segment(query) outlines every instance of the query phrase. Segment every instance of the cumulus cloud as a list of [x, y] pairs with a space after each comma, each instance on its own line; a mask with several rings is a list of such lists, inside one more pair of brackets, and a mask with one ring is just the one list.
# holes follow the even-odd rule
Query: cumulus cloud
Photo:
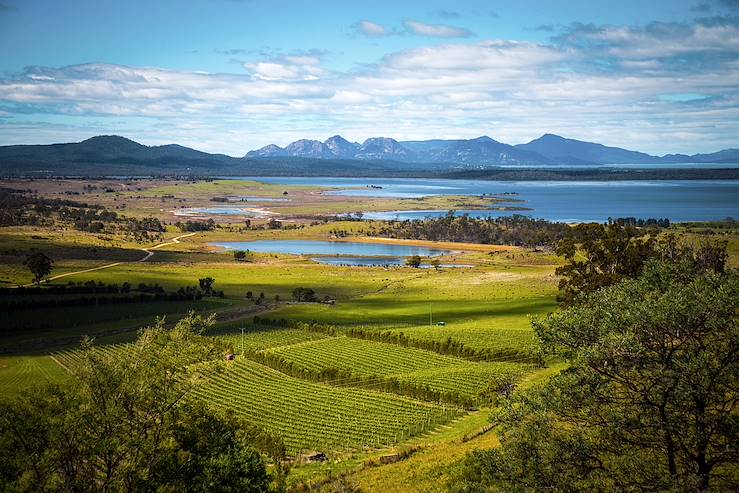
[[[702, 70], [713, 61], [721, 65], [728, 59], [739, 59], [739, 17], [716, 17], [697, 20], [693, 23], [675, 23], [653, 22], [643, 27], [625, 26], [601, 26], [577, 23], [570, 26], [561, 34], [552, 39], [560, 45], [577, 48], [592, 57], [609, 57], [620, 60], [627, 59], [659, 59], [677, 63], [679, 58], [691, 57], [692, 68]], [[678, 65], [679, 70], [691, 69], [691, 65]]]
[[[389, 53], [372, 64], [341, 72], [326, 70], [324, 53], [312, 51], [281, 54], [271, 53], [243, 64], [244, 73], [211, 73], [106, 64], [86, 64], [61, 67], [28, 67], [22, 73], [0, 77], [1, 143], [28, 142], [28, 135], [53, 141], [103, 132], [122, 133], [149, 143], [176, 142], [209, 150], [240, 155], [253, 148], [270, 143], [285, 144], [300, 137], [341, 134], [356, 140], [381, 134], [403, 139], [473, 137], [484, 134], [515, 144], [548, 132], [656, 153], [709, 151], [737, 145], [736, 137], [739, 126], [739, 66], [736, 25], [725, 18], [686, 24], [655, 24], [641, 27], [580, 25], [570, 27], [552, 42], [543, 44], [497, 39], [476, 41], [456, 40]], [[43, 122], [59, 122], [61, 116], [75, 122], [64, 131]], [[686, 63], [697, 63], [700, 69], [682, 66]]]
[[257, 79], [268, 80], [316, 80], [328, 73], [321, 66], [321, 53], [312, 50], [311, 52], [295, 53], [272, 58], [267, 60], [254, 62], [243, 62], [242, 66]]
[[390, 35], [392, 33], [386, 27], [380, 24], [371, 21], [365, 20], [361, 20], [352, 26], [357, 33], [370, 37], [382, 37]]
[[473, 33], [466, 29], [442, 24], [428, 24], [412, 20], [406, 20], [403, 24], [407, 31], [418, 36], [445, 38], [461, 38], [470, 37], [474, 35]]

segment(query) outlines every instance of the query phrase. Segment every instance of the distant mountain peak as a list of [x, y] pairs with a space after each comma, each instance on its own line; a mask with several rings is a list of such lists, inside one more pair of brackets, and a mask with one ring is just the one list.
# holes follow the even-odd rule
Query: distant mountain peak
[[353, 159], [360, 146], [359, 144], [350, 142], [338, 134], [331, 137], [324, 142], [324, 144], [328, 149], [331, 154], [337, 158]]
[[647, 154], [616, 147], [609, 147], [601, 144], [565, 138], [551, 133], [547, 133], [525, 144], [514, 146], [520, 149], [538, 153], [551, 159], [566, 164], [610, 164], [633, 163], [648, 163], [655, 162], [658, 158]]
[[113, 134], [109, 135], [100, 135], [94, 136], [84, 140], [79, 143], [90, 142], [115, 141], [128, 142], [137, 144], [142, 145], [132, 140], [122, 136]]

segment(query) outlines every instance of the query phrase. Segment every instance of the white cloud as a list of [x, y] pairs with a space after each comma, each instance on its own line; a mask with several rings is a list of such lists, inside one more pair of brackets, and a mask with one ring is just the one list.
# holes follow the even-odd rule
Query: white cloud
[[353, 26], [357, 32], [358, 32], [369, 37], [383, 37], [392, 33], [382, 25], [371, 21], [363, 20], [358, 22]]
[[473, 33], [468, 30], [463, 28], [440, 24], [428, 24], [412, 20], [408, 20], [403, 23], [407, 31], [419, 36], [446, 38], [461, 38], [473, 36]]
[[[692, 26], [690, 40], [704, 44], [690, 47], [692, 55], [705, 57], [701, 70], [680, 70], [678, 65], [656, 53], [676, 53], [676, 47], [653, 47], [655, 36], [668, 36], [656, 27], [646, 31], [633, 28], [581, 28], [578, 40], [546, 44], [501, 40], [442, 43], [394, 52], [360, 69], [343, 72], [327, 71], [323, 54], [311, 52], [274, 56], [244, 64], [246, 73], [234, 74], [195, 72], [103, 64], [85, 64], [58, 68], [30, 67], [24, 73], [0, 79], [0, 143], [69, 140], [73, 134], [82, 138], [97, 133], [121, 133], [148, 143], [177, 142], [212, 151], [243, 155], [247, 150], [270, 143], [285, 144], [298, 138], [328, 136], [339, 133], [356, 141], [381, 134], [406, 139], [473, 137], [485, 134], [510, 143], [524, 142], [547, 132], [655, 153], [708, 151], [737, 146], [739, 130], [739, 57], [730, 57], [733, 41]], [[593, 46], [581, 43], [585, 36], [613, 59], [607, 70], [592, 61]], [[701, 94], [704, 99], [684, 101], [663, 97], [670, 94]], [[76, 122], [69, 127], [42, 125], [43, 120]], [[711, 59], [721, 45], [720, 57]]]

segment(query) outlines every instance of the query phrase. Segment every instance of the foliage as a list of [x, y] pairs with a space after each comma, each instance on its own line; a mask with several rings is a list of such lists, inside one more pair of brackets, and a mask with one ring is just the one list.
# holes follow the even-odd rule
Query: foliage
[[234, 250], [233, 255], [234, 259], [237, 261], [245, 261], [249, 259], [250, 253], [247, 249], [247, 251], [239, 250]]
[[317, 298], [314, 290], [310, 288], [298, 287], [293, 290], [292, 294], [293, 300], [300, 302], [316, 302]]
[[206, 277], [204, 278], [200, 278], [198, 281], [200, 289], [207, 295], [212, 293], [213, 289], [213, 285], [216, 280], [211, 277]]
[[562, 277], [559, 284], [560, 293], [558, 299], [566, 304], [574, 303], [579, 295], [592, 292], [603, 287], [615, 284], [626, 278], [636, 277], [640, 273], [645, 261], [654, 255], [654, 239], [650, 237], [640, 238], [641, 233], [634, 226], [615, 223], [604, 225], [594, 223], [575, 225], [576, 236], [565, 238], [557, 246], [556, 253], [565, 257], [567, 264], [556, 269], [556, 274]]
[[53, 260], [41, 252], [36, 251], [29, 254], [26, 258], [23, 263], [30, 270], [34, 277], [34, 283], [39, 284], [42, 279], [50, 274], [52, 269]]
[[213, 321], [191, 314], [167, 330], [162, 321], [141, 332], [135, 344], [126, 346], [125, 353], [98, 351], [88, 343], [83, 347], [78, 364], [69, 367], [75, 378], [72, 385], [46, 387], [24, 395], [21, 399], [0, 405], [0, 488], [7, 491], [268, 491], [270, 479], [260, 454], [252, 444], [266, 444], [263, 433], [230, 415], [218, 414], [189, 397], [200, 378], [196, 362], [222, 356], [223, 348], [201, 334]]
[[641, 272], [646, 262], [653, 258], [674, 262], [686, 261], [692, 264], [697, 272], [723, 272], [728, 258], [726, 241], [703, 241], [696, 247], [683, 242], [673, 233], [669, 233], [659, 238], [645, 236], [635, 227], [617, 222], [613, 222], [606, 225], [594, 224], [582, 224], [575, 226], [576, 234], [572, 237], [563, 240], [557, 245], [556, 253], [565, 257], [567, 264], [556, 269], [556, 274], [561, 276], [558, 300], [567, 305], [575, 303], [580, 296], [593, 292], [604, 287], [613, 285], [624, 279], [637, 277]]
[[215, 229], [216, 225], [215, 221], [213, 219], [209, 219], [206, 221], [193, 221], [189, 220], [184, 222], [176, 222], [175, 226], [183, 232], [196, 232], [211, 231]]
[[370, 235], [396, 238], [492, 244], [502, 244], [524, 246], [536, 246], [553, 245], [559, 240], [571, 235], [571, 227], [562, 223], [554, 223], [539, 219], [533, 219], [519, 214], [507, 217], [478, 219], [463, 215], [455, 218], [454, 211], [450, 211], [446, 216], [422, 221], [391, 221], [369, 232]]
[[475, 453], [466, 460], [452, 489], [460, 491], [704, 491], [710, 489], [735, 492], [739, 482], [736, 465], [739, 460], [739, 422], [736, 411], [739, 400], [739, 329], [736, 318], [739, 284], [738, 273], [701, 272], [695, 260], [684, 257], [677, 262], [648, 261], [641, 276], [586, 296], [580, 304], [536, 321], [534, 327], [546, 352], [566, 359], [571, 366], [539, 388], [513, 396], [495, 420], [499, 426], [502, 448]]
[[407, 266], [413, 267], [416, 268], [420, 267], [421, 263], [421, 257], [417, 255], [413, 255], [408, 257], [405, 262]]

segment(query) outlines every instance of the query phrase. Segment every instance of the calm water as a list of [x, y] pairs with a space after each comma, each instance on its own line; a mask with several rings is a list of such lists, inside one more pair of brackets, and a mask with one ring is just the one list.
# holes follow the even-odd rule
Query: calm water
[[204, 208], [183, 208], [175, 211], [175, 215], [181, 216], [204, 215], [215, 215], [256, 217], [260, 217], [264, 215], [262, 213], [237, 207], [208, 207]]
[[[253, 179], [269, 183], [331, 187], [340, 189], [329, 193], [344, 195], [404, 198], [438, 195], [451, 195], [514, 194], [508, 196], [524, 202], [509, 204], [531, 209], [520, 213], [549, 220], [570, 222], [605, 221], [610, 217], [668, 218], [672, 221], [692, 221], [719, 220], [729, 217], [739, 218], [739, 180], [708, 180], [602, 181], [563, 181], [557, 182], [535, 181], [511, 181], [414, 179], [274, 177]], [[442, 215], [444, 211], [427, 212], [411, 211], [391, 211], [378, 213], [365, 213], [367, 219], [411, 219]], [[512, 211], [463, 211], [479, 217], [512, 215]]]
[[[304, 240], [262, 240], [247, 242], [231, 242], [211, 243], [212, 246], [216, 246], [231, 250], [247, 250], [260, 253], [275, 253], [301, 255], [317, 255], [359, 257], [384, 257], [397, 259], [414, 255], [425, 257], [439, 256], [450, 252], [451, 250], [394, 244], [366, 243], [354, 242], [312, 241]], [[343, 257], [338, 257], [338, 260], [347, 260]]]
[[[341, 266], [384, 267], [397, 266], [404, 266], [406, 259], [403, 257], [363, 257], [359, 256], [351, 257], [341, 256], [339, 257], [314, 257], [310, 259], [326, 265]], [[440, 264], [439, 268], [469, 268], [474, 266], [471, 264]], [[421, 264], [420, 268], [433, 268], [432, 264]]]

